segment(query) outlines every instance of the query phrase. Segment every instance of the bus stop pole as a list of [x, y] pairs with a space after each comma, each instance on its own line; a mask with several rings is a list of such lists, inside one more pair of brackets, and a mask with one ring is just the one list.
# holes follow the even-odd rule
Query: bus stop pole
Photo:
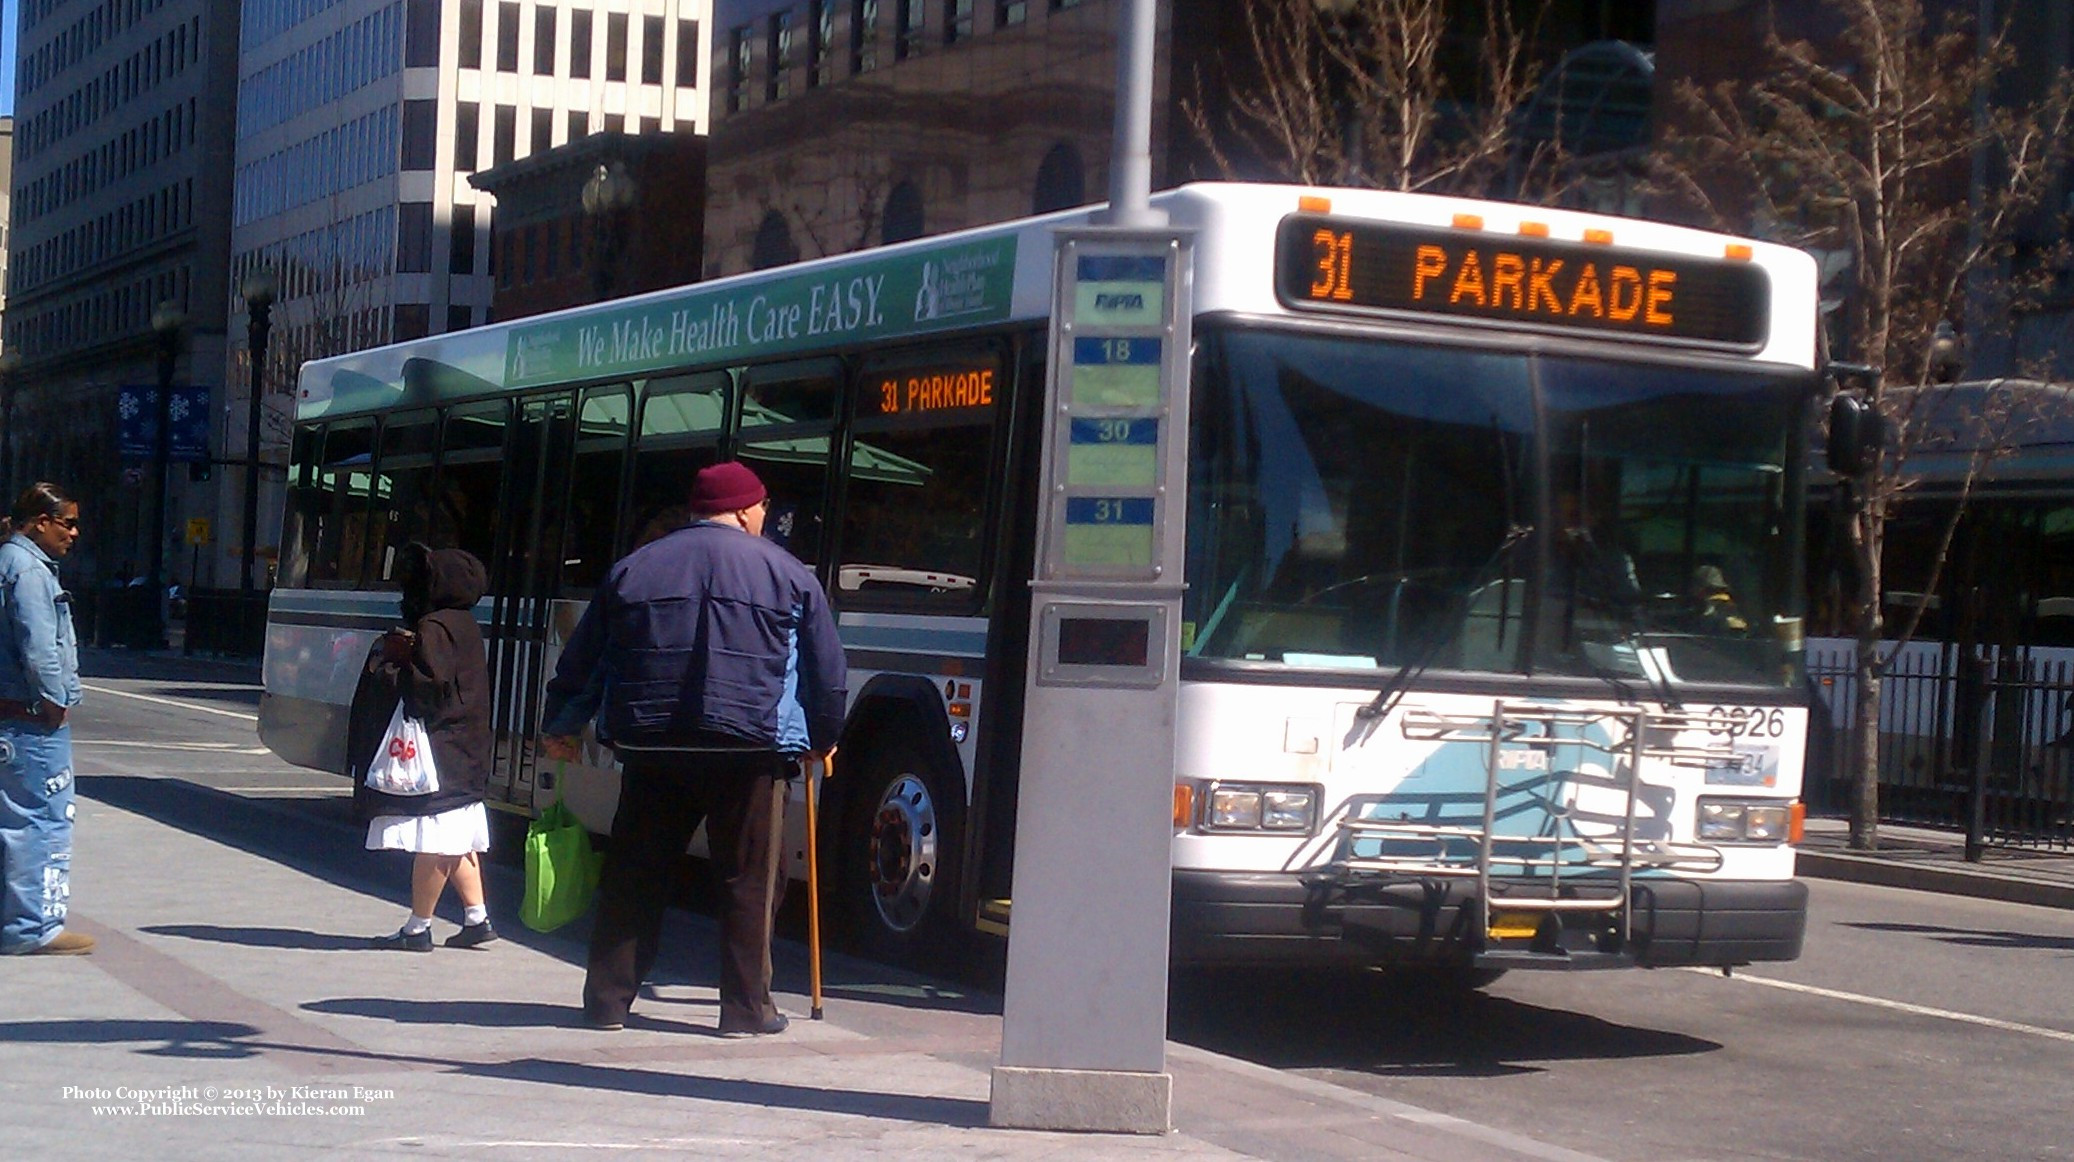
[[1030, 628], [1001, 1055], [992, 1077], [989, 1124], [1009, 1128], [1159, 1134], [1171, 1129], [1172, 1078], [1164, 1066], [1185, 500], [1192, 240], [1150, 207], [1150, 112], [1156, 8], [1154, 0], [1119, 0], [1118, 91], [1110, 206], [1090, 226], [1057, 230]]

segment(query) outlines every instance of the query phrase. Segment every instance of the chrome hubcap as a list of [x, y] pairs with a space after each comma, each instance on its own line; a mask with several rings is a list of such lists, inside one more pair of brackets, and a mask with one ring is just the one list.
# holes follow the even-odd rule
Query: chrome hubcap
[[915, 775], [904, 775], [889, 785], [874, 815], [868, 859], [874, 905], [884, 926], [896, 932], [914, 930], [926, 914], [937, 868], [938, 836], [936, 809], [925, 783]]

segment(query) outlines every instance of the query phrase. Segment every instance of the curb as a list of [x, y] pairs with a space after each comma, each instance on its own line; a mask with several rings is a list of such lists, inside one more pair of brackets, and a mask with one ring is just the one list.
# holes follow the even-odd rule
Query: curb
[[1803, 849], [1796, 853], [1796, 876], [1847, 881], [2074, 910], [2074, 884], [2062, 884], [2010, 877], [1988, 872], [1903, 863], [1872, 857], [1813, 852]]

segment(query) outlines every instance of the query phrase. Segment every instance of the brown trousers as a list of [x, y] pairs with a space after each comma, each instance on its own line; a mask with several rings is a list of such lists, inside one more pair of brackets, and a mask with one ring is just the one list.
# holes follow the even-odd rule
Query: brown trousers
[[771, 935], [774, 909], [779, 898], [784, 778], [792, 769], [780, 755], [770, 751], [704, 752], [625, 755], [622, 787], [600, 884], [599, 907], [590, 945], [584, 993], [585, 1016], [596, 1023], [622, 1022], [656, 959], [673, 874], [701, 820], [706, 821], [711, 865], [720, 883], [720, 1023], [723, 1028], [754, 1027], [778, 1013], [771, 995]]

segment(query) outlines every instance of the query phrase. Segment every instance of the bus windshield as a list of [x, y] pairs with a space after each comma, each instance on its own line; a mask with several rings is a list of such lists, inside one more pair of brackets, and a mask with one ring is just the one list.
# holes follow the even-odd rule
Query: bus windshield
[[1798, 681], [1800, 512], [1793, 497], [1807, 378], [1222, 327], [1202, 334], [1192, 414], [1189, 573], [1182, 641], [1188, 656], [1313, 668], [1392, 669], [1405, 667], [1592, 676], [1653, 686], [1693, 682], [1780, 685]]

